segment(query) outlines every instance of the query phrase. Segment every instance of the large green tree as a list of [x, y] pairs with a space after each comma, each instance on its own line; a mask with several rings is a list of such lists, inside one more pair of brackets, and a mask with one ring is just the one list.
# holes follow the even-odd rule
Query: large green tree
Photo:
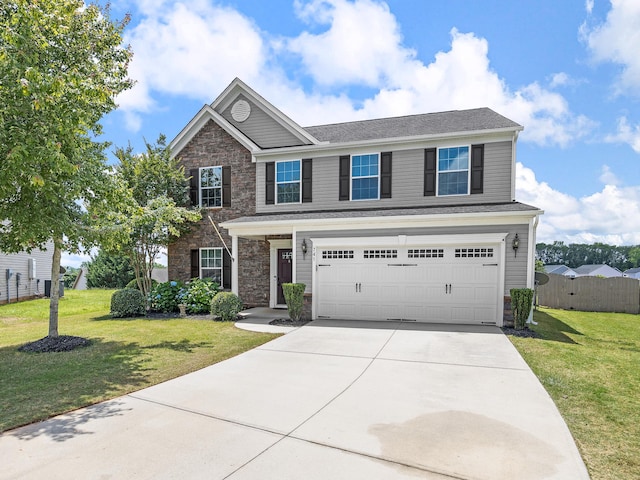
[[122, 44], [122, 32], [128, 18], [120, 22], [111, 20], [107, 9], [85, 4], [83, 0], [2, 0], [0, 4], [0, 251], [16, 252], [44, 246], [50, 239], [54, 243], [49, 328], [49, 337], [58, 337], [58, 278], [62, 250], [76, 251], [94, 240], [87, 221], [86, 204], [109, 193], [110, 179], [106, 171], [105, 145], [94, 140], [101, 132], [99, 121], [102, 116], [116, 108], [115, 97], [132, 85], [126, 74], [132, 51]]
[[124, 288], [130, 281], [134, 279], [134, 273], [128, 257], [106, 253], [103, 249], [100, 249], [96, 255], [91, 257], [91, 261], [85, 263], [87, 270], [87, 288]]
[[139, 289], [146, 297], [152, 286], [151, 275], [159, 255], [168, 245], [171, 239], [179, 236], [188, 229], [191, 223], [200, 220], [201, 216], [199, 209], [188, 208], [188, 186], [183, 168], [172, 156], [164, 136], [162, 134], [154, 145], [146, 142], [146, 151], [136, 155], [130, 147], [117, 149], [115, 154], [119, 161], [111, 177], [118, 185], [120, 194], [117, 202], [94, 203], [95, 218], [101, 224], [102, 246], [110, 252], [128, 256], [135, 273]]

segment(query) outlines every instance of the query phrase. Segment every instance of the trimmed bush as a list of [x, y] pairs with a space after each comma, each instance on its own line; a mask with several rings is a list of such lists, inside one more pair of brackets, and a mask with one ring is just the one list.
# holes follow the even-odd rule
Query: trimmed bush
[[[129, 282], [126, 286], [125, 288], [134, 289], [138, 290], [138, 286], [137, 281], [135, 278]], [[154, 279], [151, 279], [152, 290], [155, 286], [156, 286], [158, 282]]]
[[236, 319], [243, 306], [241, 299], [235, 294], [231, 292], [220, 292], [216, 294], [211, 302], [211, 314], [214, 318], [218, 318], [223, 321], [232, 321]]
[[178, 295], [178, 303], [185, 304], [187, 313], [209, 313], [211, 308], [211, 303], [214, 297], [220, 290], [219, 284], [209, 279], [205, 279], [193, 278], [182, 290]]
[[512, 308], [514, 319], [514, 329], [519, 330], [524, 329], [532, 307], [534, 290], [523, 287], [522, 289], [511, 289], [510, 291]]
[[149, 296], [150, 307], [153, 311], [166, 312], [176, 312], [179, 310], [178, 305], [181, 302], [178, 297], [184, 287], [183, 282], [173, 281], [158, 283], [153, 288]]
[[304, 292], [307, 285], [300, 283], [283, 283], [282, 287], [290, 318], [294, 321], [299, 321], [302, 317], [303, 312]]
[[145, 298], [139, 290], [125, 288], [125, 289], [115, 291], [111, 298], [111, 302], [110, 313], [112, 317], [118, 318], [139, 316], [146, 314], [145, 307]]

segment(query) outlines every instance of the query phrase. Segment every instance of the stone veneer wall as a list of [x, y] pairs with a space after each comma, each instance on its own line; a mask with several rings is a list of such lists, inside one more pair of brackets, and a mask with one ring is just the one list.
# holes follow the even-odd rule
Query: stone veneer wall
[[[190, 280], [191, 264], [190, 253], [192, 249], [223, 246], [208, 218], [210, 216], [218, 227], [228, 247], [232, 248], [232, 241], [226, 230], [219, 227], [219, 223], [236, 218], [255, 214], [256, 168], [248, 151], [213, 121], [209, 121], [177, 155], [185, 170], [185, 174], [189, 175], [190, 169], [211, 166], [231, 166], [231, 207], [203, 210], [203, 218], [199, 223], [194, 225], [191, 232], [183, 235], [171, 244], [168, 249], [168, 272], [170, 280]], [[270, 285], [269, 280], [270, 271], [269, 246], [268, 241], [239, 239], [238, 271], [239, 275], [239, 294], [246, 306], [268, 306]]]

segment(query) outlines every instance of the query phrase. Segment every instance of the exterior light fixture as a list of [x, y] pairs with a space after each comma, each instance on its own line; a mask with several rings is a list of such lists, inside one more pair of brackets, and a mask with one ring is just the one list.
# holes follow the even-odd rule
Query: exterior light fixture
[[517, 257], [517, 251], [519, 247], [519, 238], [517, 232], [512, 242], [512, 247], [514, 251], [514, 257]]
[[306, 241], [307, 240], [303, 238], [303, 240], [301, 244], [301, 250], [303, 255], [303, 259], [305, 258], [308, 250], [308, 246]]

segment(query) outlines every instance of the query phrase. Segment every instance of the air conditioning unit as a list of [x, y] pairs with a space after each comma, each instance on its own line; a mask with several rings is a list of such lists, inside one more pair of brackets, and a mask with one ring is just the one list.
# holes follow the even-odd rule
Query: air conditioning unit
[[29, 258], [28, 261], [28, 280], [32, 280], [36, 279], [37, 275], [36, 266], [36, 259], [34, 258]]

